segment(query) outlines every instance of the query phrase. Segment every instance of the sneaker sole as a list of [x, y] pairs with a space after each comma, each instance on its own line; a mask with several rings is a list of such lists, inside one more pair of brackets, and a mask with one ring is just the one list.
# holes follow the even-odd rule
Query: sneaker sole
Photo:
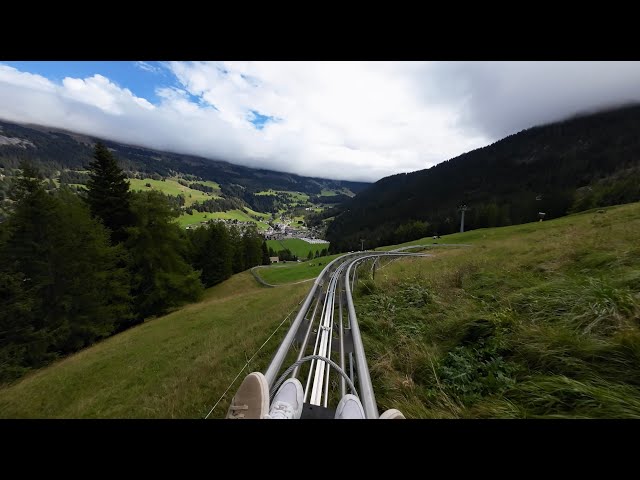
[[[245, 419], [262, 419], [269, 411], [269, 388], [266, 379], [262, 373], [258, 372], [253, 372], [243, 381], [246, 381], [250, 376], [253, 380], [258, 382], [262, 400], [261, 411], [259, 412], [257, 417], [245, 417]], [[250, 403], [242, 400], [244, 396], [244, 392], [240, 390], [243, 385], [232, 399], [232, 403], [245, 404]], [[229, 418], [229, 413], [227, 413], [227, 418]]]
[[406, 419], [406, 418], [399, 410], [395, 409], [391, 409], [386, 411], [381, 415], [380, 415], [379, 419]]

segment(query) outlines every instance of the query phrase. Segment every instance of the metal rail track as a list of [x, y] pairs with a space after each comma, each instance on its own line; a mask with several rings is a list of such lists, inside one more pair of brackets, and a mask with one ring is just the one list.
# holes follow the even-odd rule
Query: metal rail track
[[[330, 360], [333, 353], [338, 353], [338, 363], [343, 372], [350, 372], [351, 381], [358, 386], [358, 395], [363, 405], [366, 418], [379, 418], [378, 411], [352, 295], [353, 288], [357, 278], [357, 269], [360, 264], [368, 260], [378, 261], [386, 257], [430, 257], [430, 254], [395, 251], [364, 251], [345, 254], [335, 259], [326, 266], [315, 280], [302, 305], [267, 369], [265, 375], [270, 388], [274, 386], [287, 356], [295, 345], [298, 350], [297, 361], [307, 356], [317, 355]], [[331, 397], [330, 386], [330, 363], [316, 358], [312, 359], [308, 367], [297, 366], [288, 377], [297, 378], [306, 375], [306, 381], [301, 379], [304, 389], [304, 406], [302, 418], [333, 418], [333, 412], [328, 404]], [[346, 392], [345, 380], [341, 375], [339, 389], [341, 398]], [[312, 350], [310, 343], [313, 333], [315, 337]], [[428, 247], [424, 245], [409, 248]], [[284, 365], [285, 370], [290, 365]]]

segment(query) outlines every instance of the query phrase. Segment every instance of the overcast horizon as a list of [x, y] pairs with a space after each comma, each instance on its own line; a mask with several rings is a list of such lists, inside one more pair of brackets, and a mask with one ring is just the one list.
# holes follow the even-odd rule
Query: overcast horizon
[[389, 175], [424, 169], [499, 140], [524, 129], [600, 109], [640, 101], [640, 62], [0, 62], [0, 118], [8, 121], [44, 125], [149, 148], [201, 156], [247, 166], [331, 179], [374, 182]]

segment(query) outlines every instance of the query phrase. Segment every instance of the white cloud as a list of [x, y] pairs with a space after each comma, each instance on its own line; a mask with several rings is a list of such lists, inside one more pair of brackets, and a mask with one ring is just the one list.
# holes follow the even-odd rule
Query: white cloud
[[123, 114], [126, 110], [129, 103], [133, 101], [137, 105], [146, 109], [153, 110], [154, 106], [145, 99], [134, 96], [129, 89], [121, 88], [102, 75], [97, 74], [86, 79], [80, 79], [67, 77], [63, 79], [61, 92], [65, 97], [98, 107], [106, 112], [118, 115]]
[[471, 129], [496, 140], [505, 136], [533, 126], [560, 120], [576, 114], [632, 102], [640, 102], [640, 62], [562, 62], [556, 61], [534, 62], [444, 62], [432, 65], [432, 73], [423, 86], [423, 97], [447, 104], [464, 99], [460, 114], [459, 124], [467, 131]]
[[52, 91], [55, 89], [55, 85], [46, 78], [39, 75], [26, 72], [21, 72], [11, 67], [0, 64], [0, 84], [5, 84], [19, 86], [34, 90], [43, 91]]
[[[175, 85], [157, 85], [158, 104], [154, 105], [98, 73], [88, 78], [65, 78], [61, 84], [0, 64], [0, 116], [9, 120], [48, 124], [128, 143], [221, 159], [240, 164], [328, 178], [374, 181], [386, 175], [423, 169], [536, 124], [556, 120], [580, 111], [632, 100], [640, 101], [640, 62], [287, 62], [169, 62], [162, 65], [174, 76]], [[259, 130], [251, 124], [252, 111], [278, 119]], [[136, 65], [143, 70], [158, 68], [140, 61]]]
[[148, 63], [143, 61], [137, 61], [136, 63], [135, 61], [136, 68], [137, 67], [142, 70], [145, 71], [153, 73], [159, 73], [160, 69], [159, 68]]

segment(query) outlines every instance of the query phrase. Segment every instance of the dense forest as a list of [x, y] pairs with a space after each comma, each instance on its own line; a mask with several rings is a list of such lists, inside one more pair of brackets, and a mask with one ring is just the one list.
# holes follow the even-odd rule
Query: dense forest
[[452, 233], [460, 229], [460, 205], [467, 205], [465, 229], [501, 226], [536, 221], [542, 211], [548, 219], [591, 208], [640, 200], [640, 106], [631, 106], [575, 118], [522, 131], [486, 147], [469, 152], [425, 170], [383, 178], [338, 208], [340, 212], [328, 227], [327, 236], [333, 252], [358, 249], [362, 238], [368, 248], [411, 240], [427, 235]]
[[67, 186], [50, 190], [40, 171], [27, 163], [20, 164], [21, 175], [12, 182], [8, 193], [12, 201], [8, 218], [0, 224], [0, 382], [14, 380], [33, 368], [41, 367], [55, 359], [85, 347], [98, 340], [142, 322], [147, 318], [163, 314], [185, 303], [198, 300], [206, 287], [214, 285], [247, 268], [269, 262], [267, 245], [253, 225], [243, 229], [214, 222], [195, 230], [183, 230], [173, 221], [179, 212], [164, 194], [156, 191], [132, 192], [122, 169], [109, 149], [99, 142], [95, 147], [93, 161], [88, 165], [87, 186], [76, 193]]

